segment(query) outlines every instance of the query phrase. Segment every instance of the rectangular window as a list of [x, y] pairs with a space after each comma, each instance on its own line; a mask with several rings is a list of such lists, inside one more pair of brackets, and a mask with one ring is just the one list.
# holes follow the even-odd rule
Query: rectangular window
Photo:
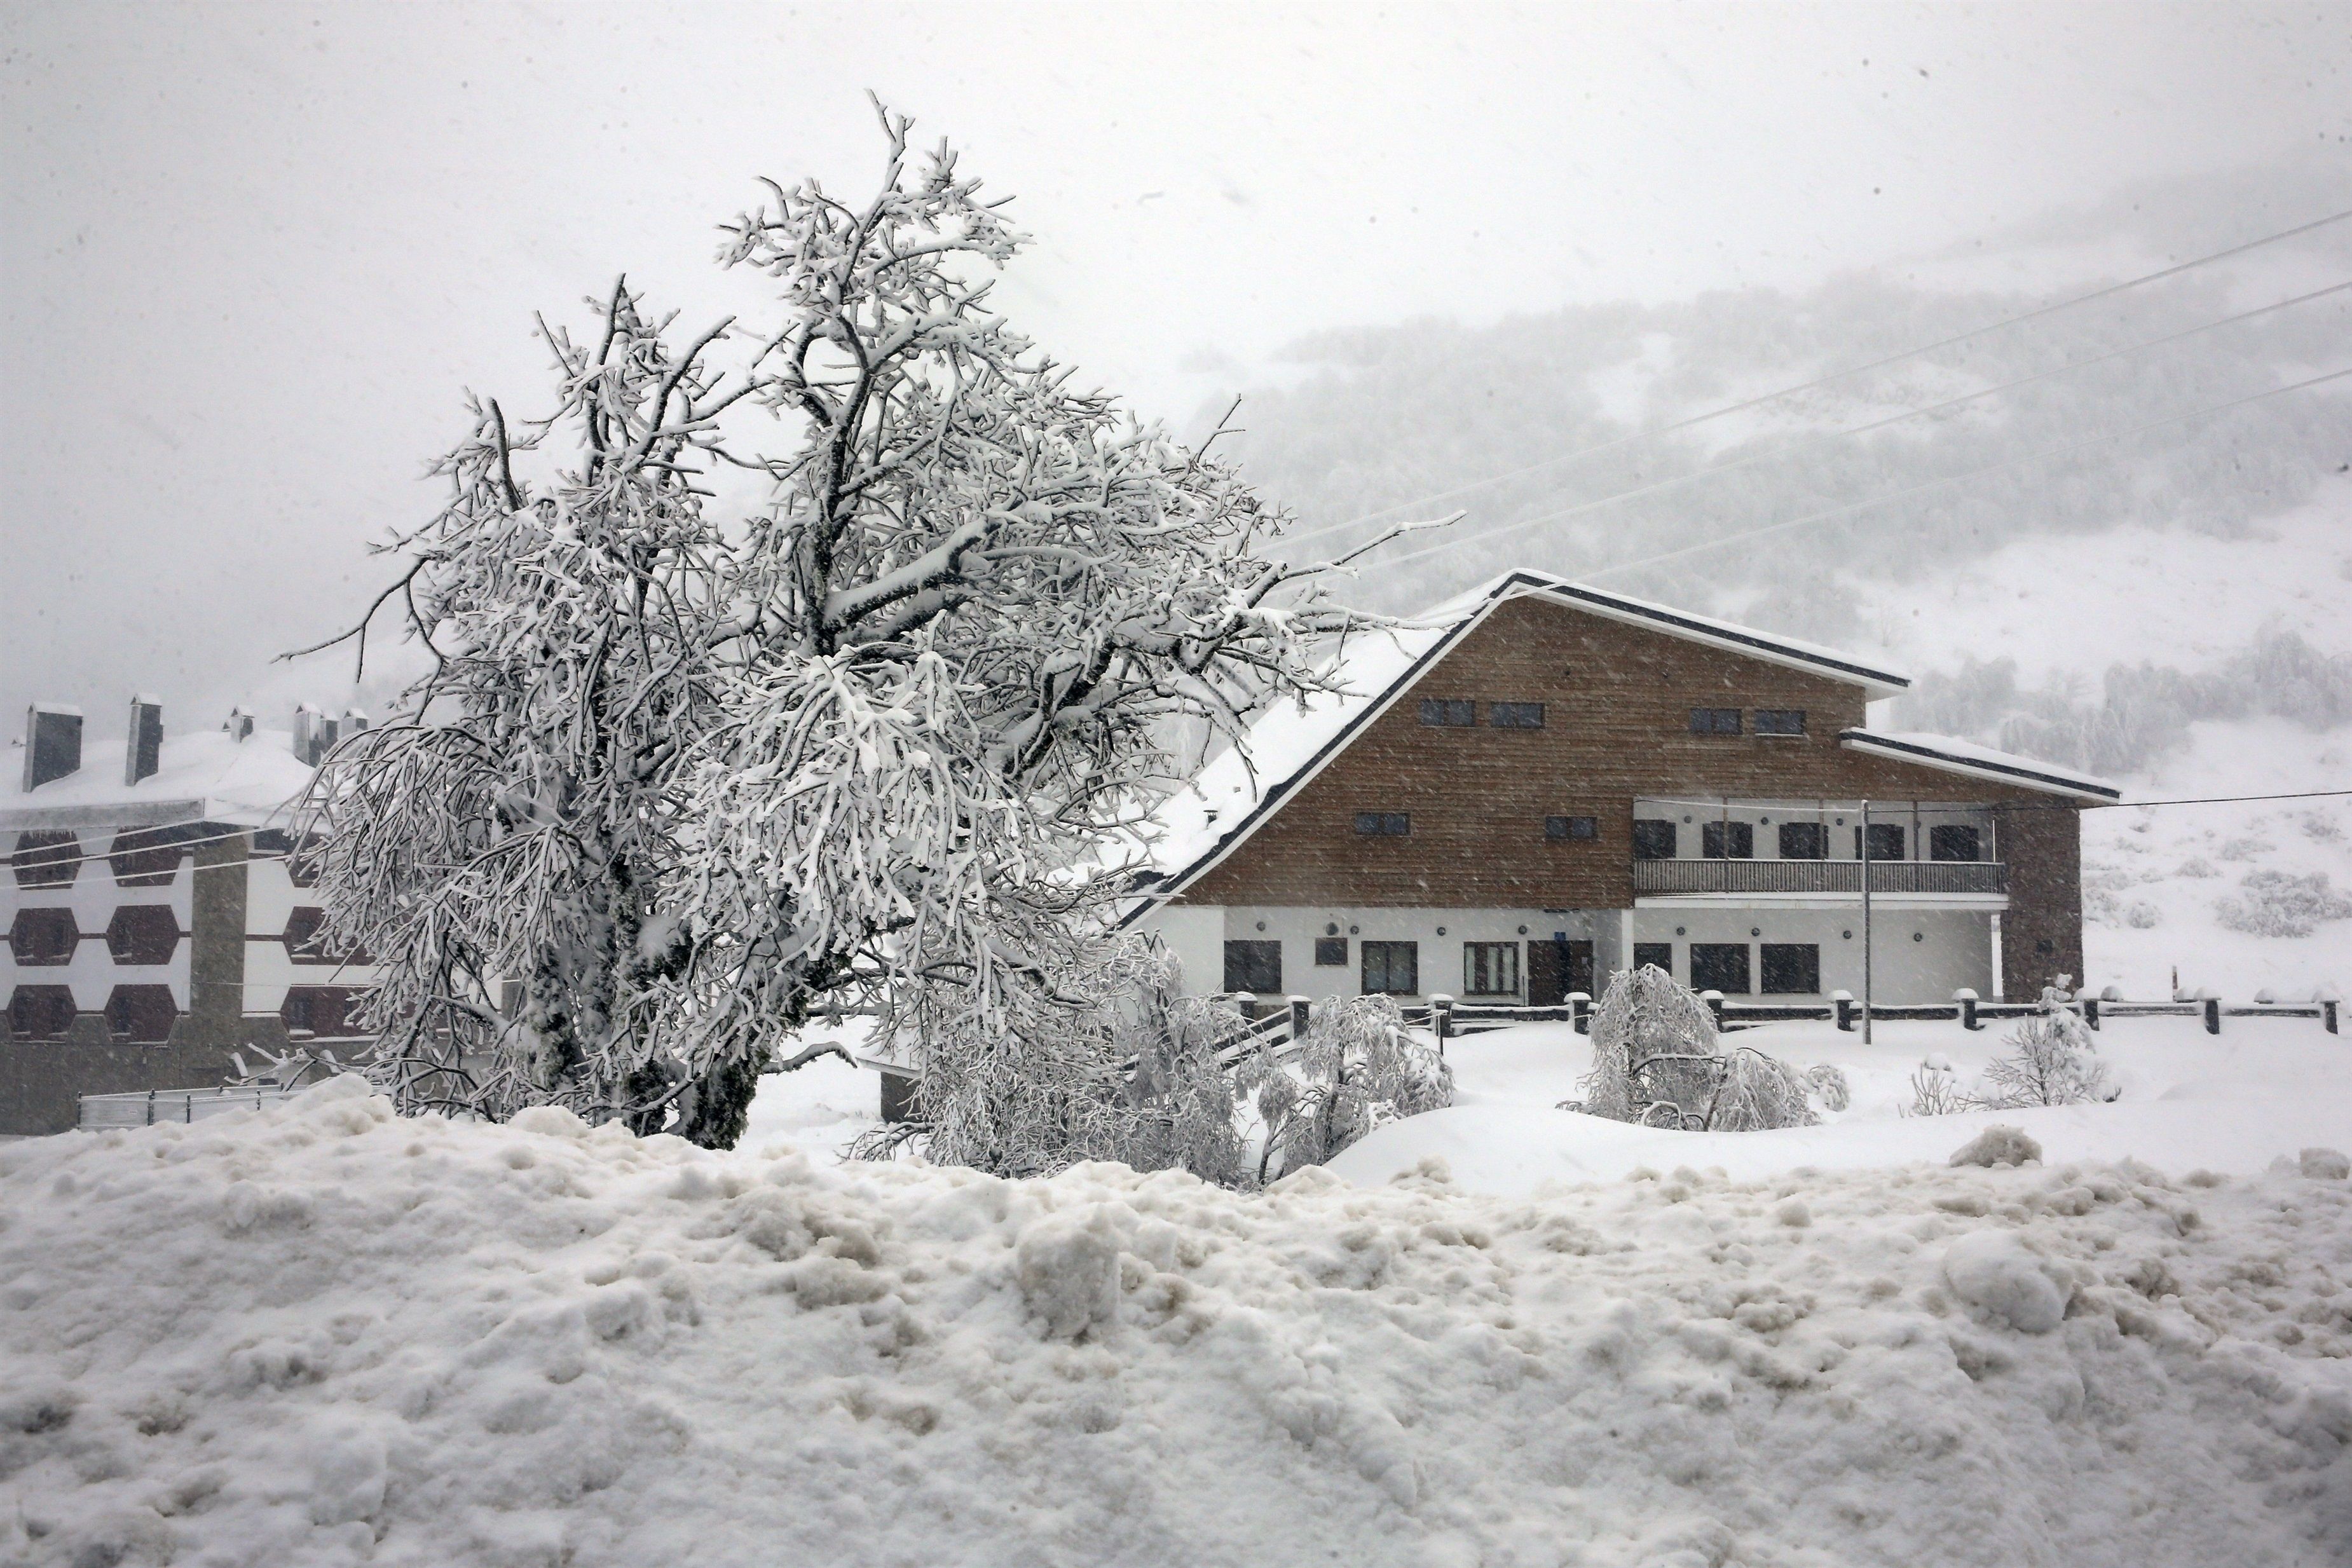
[[1637, 860], [1670, 860], [1677, 857], [1677, 825], [1670, 820], [1636, 820], [1633, 826], [1633, 858]]
[[1736, 736], [1741, 734], [1741, 711], [1737, 708], [1695, 708], [1690, 710], [1690, 733], [1696, 735], [1724, 735]]
[[1492, 727], [1505, 728], [1538, 729], [1544, 727], [1544, 705], [1540, 703], [1522, 702], [1496, 702], [1489, 705], [1489, 722]]
[[1674, 970], [1673, 944], [1666, 942], [1637, 943], [1633, 946], [1633, 964], [1636, 969], [1654, 966], [1671, 976]]
[[[1905, 859], [1906, 831], [1902, 826], [1890, 824], [1873, 824], [1868, 829], [1868, 859], [1874, 861], [1901, 861]], [[1858, 826], [1855, 830], [1856, 859], [1862, 858], [1864, 830]]]
[[1419, 702], [1419, 721], [1423, 726], [1453, 727], [1475, 726], [1475, 702], [1469, 700], [1425, 698]]
[[1598, 837], [1597, 818], [1592, 816], [1549, 816], [1545, 819], [1545, 837], [1551, 840], [1593, 841]]
[[1779, 851], [1783, 860], [1825, 860], [1828, 854], [1827, 825], [1817, 822], [1791, 822], [1781, 824], [1779, 830]]
[[1419, 994], [1416, 942], [1369, 941], [1360, 942], [1361, 989], [1365, 995], [1381, 994], [1411, 996]]
[[1317, 967], [1345, 967], [1349, 961], [1349, 943], [1346, 937], [1323, 937], [1315, 939], [1314, 962]]
[[1516, 996], [1519, 989], [1519, 945], [1513, 941], [1464, 944], [1464, 990], [1473, 996]]
[[1696, 991], [1715, 990], [1729, 995], [1749, 994], [1749, 948], [1746, 943], [1720, 944], [1694, 942], [1690, 946], [1690, 987]]
[[1748, 822], [1717, 821], [1702, 824], [1702, 857], [1708, 859], [1752, 859], [1754, 852], [1754, 826]]
[[1812, 944], [1765, 944], [1761, 947], [1761, 990], [1767, 995], [1812, 995], [1820, 993], [1819, 946]]
[[1929, 849], [1931, 860], [1941, 862], [1976, 862], [1981, 858], [1979, 829], [1970, 825], [1937, 825], [1929, 829]]
[[1754, 730], [1757, 735], [1801, 736], [1805, 734], [1805, 710], [1757, 709], [1755, 713]]
[[1361, 836], [1408, 836], [1410, 832], [1410, 818], [1407, 812], [1359, 812], [1354, 816], [1354, 831]]
[[1281, 943], [1277, 940], [1228, 940], [1223, 946], [1225, 993], [1248, 992], [1258, 995], [1282, 995]]

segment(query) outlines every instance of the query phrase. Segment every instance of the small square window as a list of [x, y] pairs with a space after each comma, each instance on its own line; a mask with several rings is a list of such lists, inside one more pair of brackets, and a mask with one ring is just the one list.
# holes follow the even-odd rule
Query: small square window
[[1410, 815], [1402, 812], [1359, 812], [1354, 816], [1354, 831], [1363, 836], [1408, 836], [1410, 832]]
[[1636, 969], [1654, 967], [1671, 976], [1674, 970], [1673, 944], [1666, 942], [1642, 943], [1638, 942], [1633, 945], [1633, 965]]
[[1349, 961], [1349, 943], [1347, 937], [1326, 937], [1314, 939], [1314, 964], [1318, 967], [1345, 967]]
[[1928, 830], [1930, 859], [1940, 862], [1975, 862], [1981, 859], [1979, 830], [1971, 825], [1937, 825]]
[[1757, 735], [1801, 736], [1805, 734], [1805, 710], [1757, 709], [1755, 715], [1754, 728]]
[[1229, 940], [1224, 943], [1224, 989], [1227, 993], [1279, 994], [1282, 990], [1280, 941], [1269, 940]]
[[1707, 859], [1752, 859], [1754, 852], [1754, 826], [1748, 822], [1718, 821], [1702, 824], [1702, 856]]
[[1730, 995], [1749, 995], [1749, 948], [1746, 943], [1717, 944], [1693, 942], [1690, 946], [1690, 986], [1695, 991], [1716, 990]]
[[1491, 727], [1500, 728], [1538, 729], [1544, 727], [1544, 704], [1531, 702], [1496, 702], [1489, 705], [1489, 720]]
[[1784, 860], [1822, 860], [1828, 857], [1828, 831], [1825, 825], [1818, 822], [1792, 822], [1780, 825], [1779, 831], [1780, 856]]
[[1740, 710], [1737, 708], [1694, 708], [1690, 710], [1689, 731], [1695, 735], [1723, 735], [1737, 736], [1742, 733]]
[[1419, 702], [1419, 721], [1423, 726], [1454, 727], [1475, 726], [1475, 702], [1469, 700], [1425, 698]]
[[1519, 944], [1514, 941], [1464, 944], [1464, 991], [1472, 996], [1516, 996], [1519, 989]]
[[1597, 817], [1572, 815], [1569, 816], [1548, 816], [1545, 820], [1545, 835], [1547, 839], [1558, 841], [1591, 841], [1598, 838]]
[[1677, 826], [1671, 819], [1636, 820], [1633, 826], [1633, 858], [1637, 860], [1673, 860], [1677, 856]]
[[1419, 994], [1417, 966], [1417, 943], [1407, 941], [1385, 941], [1365, 940], [1360, 944], [1361, 965], [1361, 989], [1365, 995], [1381, 994], [1412, 996]]
[[[1873, 824], [1868, 828], [1867, 858], [1872, 861], [1903, 861], [1906, 857], [1906, 829], [1899, 824]], [[1854, 830], [1857, 859], [1863, 858], [1864, 830], [1858, 827]]]
[[1768, 995], [1811, 995], [1820, 993], [1819, 946], [1811, 944], [1786, 944], [1766, 943], [1761, 946], [1761, 991]]

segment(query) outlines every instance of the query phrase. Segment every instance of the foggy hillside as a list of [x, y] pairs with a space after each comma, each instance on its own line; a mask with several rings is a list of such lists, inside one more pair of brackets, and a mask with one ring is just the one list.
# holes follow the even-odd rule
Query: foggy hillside
[[[2320, 729], [2352, 722], [2352, 641], [2339, 610], [2352, 581], [2352, 381], [2260, 396], [2352, 365], [2352, 259], [2350, 223], [1682, 430], [1640, 434], [1985, 327], [2200, 254], [2191, 247], [2084, 275], [2075, 287], [2021, 295], [1942, 281], [1999, 267], [1922, 266], [1918, 282], [1848, 277], [1803, 293], [1756, 291], [1508, 316], [1485, 326], [1431, 320], [1311, 337], [1286, 350], [1287, 383], [1248, 394], [1234, 441], [1255, 483], [1298, 516], [1299, 555], [1339, 550], [1404, 517], [1468, 512], [1448, 531], [1395, 542], [1369, 559], [1356, 595], [1372, 607], [1407, 612], [1517, 565], [1534, 567], [1903, 661], [1923, 678], [1897, 721], [1975, 735], [2060, 761], [2130, 773], [2179, 744], [2191, 720], [2284, 716]], [[2233, 576], [2269, 562], [2288, 573], [2282, 582], [2233, 594]]]

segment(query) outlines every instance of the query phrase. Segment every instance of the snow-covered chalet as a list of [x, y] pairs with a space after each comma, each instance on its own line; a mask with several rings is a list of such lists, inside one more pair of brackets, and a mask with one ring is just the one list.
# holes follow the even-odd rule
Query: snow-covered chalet
[[1692, 988], [1738, 998], [1815, 1000], [1863, 989], [1863, 856], [1868, 855], [1874, 1000], [1885, 1005], [1948, 1001], [1963, 987], [1986, 998], [2030, 998], [2057, 976], [2083, 974], [2078, 812], [2120, 794], [2103, 779], [1956, 739], [1870, 727], [1867, 706], [1905, 690], [1906, 677], [1856, 656], [1520, 570], [1415, 618], [1412, 628], [1353, 639], [1343, 658], [1344, 693], [1276, 709], [1167, 804], [1129, 925], [1157, 933], [1182, 962], [1190, 988], [1270, 998], [1374, 993], [1553, 1006], [1628, 966], [1655, 963]]

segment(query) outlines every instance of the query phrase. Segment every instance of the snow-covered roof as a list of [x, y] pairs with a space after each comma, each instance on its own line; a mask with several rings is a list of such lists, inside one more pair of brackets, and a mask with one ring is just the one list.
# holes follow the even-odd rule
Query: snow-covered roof
[[2119, 800], [2122, 791], [2118, 785], [2096, 776], [1959, 739], [1927, 733], [1850, 729], [1841, 732], [1841, 743], [1850, 748], [1965, 776], [2017, 784], [2085, 800], [2107, 801]]
[[17, 778], [0, 779], [0, 830], [138, 825], [204, 821], [247, 826], [283, 825], [289, 804], [309, 786], [314, 771], [294, 755], [289, 732], [257, 730], [241, 743], [218, 730], [165, 737], [161, 748], [158, 771], [135, 784], [122, 784], [126, 742], [121, 736], [86, 745], [79, 770], [26, 792]]
[[1311, 778], [1423, 671], [1504, 601], [1539, 595], [1594, 614], [1864, 686], [1875, 697], [1906, 688], [1909, 678], [1828, 648], [1579, 584], [1547, 573], [1517, 569], [1433, 607], [1402, 627], [1353, 637], [1339, 658], [1345, 691], [1280, 706], [1257, 720], [1246, 744], [1211, 759], [1189, 786], [1172, 795], [1155, 816], [1158, 837], [1150, 852], [1159, 878], [1149, 891], [1165, 894], [1205, 870]]

